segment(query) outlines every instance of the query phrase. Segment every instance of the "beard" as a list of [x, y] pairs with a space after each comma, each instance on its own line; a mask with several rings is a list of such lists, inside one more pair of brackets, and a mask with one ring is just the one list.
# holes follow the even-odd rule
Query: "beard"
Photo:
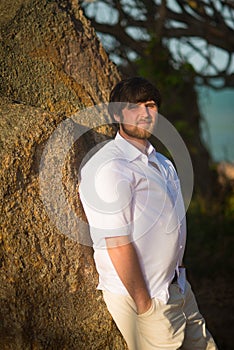
[[153, 128], [151, 125], [148, 130], [137, 126], [138, 125], [132, 125], [128, 124], [120, 123], [121, 126], [123, 131], [129, 136], [138, 139], [147, 139], [151, 136]]

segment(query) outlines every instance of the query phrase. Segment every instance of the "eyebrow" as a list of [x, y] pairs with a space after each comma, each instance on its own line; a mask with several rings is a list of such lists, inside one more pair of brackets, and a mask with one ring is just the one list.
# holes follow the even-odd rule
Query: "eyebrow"
[[157, 106], [156, 102], [154, 101], [145, 101], [147, 102], [142, 102], [146, 105], [153, 105]]
[[127, 107], [128, 108], [133, 108], [138, 105], [143, 104], [146, 106], [151, 105], [157, 106], [156, 102], [154, 101], [144, 101], [146, 102], [142, 101], [138, 101], [140, 102], [128, 102]]

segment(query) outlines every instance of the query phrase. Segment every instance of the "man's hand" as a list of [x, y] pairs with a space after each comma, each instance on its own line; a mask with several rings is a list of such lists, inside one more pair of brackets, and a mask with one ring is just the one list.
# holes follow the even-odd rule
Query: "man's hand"
[[146, 284], [141, 268], [137, 254], [133, 243], [130, 241], [128, 236], [118, 236], [120, 237], [106, 238], [106, 242], [109, 255], [114, 266], [122, 282], [135, 302], [138, 314], [144, 313], [151, 307], [152, 303]]
[[148, 298], [144, 303], [141, 304], [143, 305], [138, 305], [137, 308], [137, 312], [139, 315], [144, 313], [148, 311], [152, 305], [152, 301], [153, 303], [152, 299]]

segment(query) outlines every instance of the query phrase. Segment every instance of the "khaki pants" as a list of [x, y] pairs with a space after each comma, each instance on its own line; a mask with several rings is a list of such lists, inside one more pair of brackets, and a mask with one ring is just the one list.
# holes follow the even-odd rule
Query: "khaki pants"
[[118, 295], [105, 291], [102, 292], [109, 311], [127, 343], [129, 350], [218, 350], [210, 334], [206, 329], [204, 320], [199, 312], [197, 304], [189, 283], [187, 281], [185, 294], [181, 293], [179, 288], [176, 283], [171, 284], [169, 288], [170, 297], [166, 305], [159, 300], [154, 298], [151, 308], [145, 313], [140, 315], [137, 314], [135, 304], [132, 298], [128, 296]]

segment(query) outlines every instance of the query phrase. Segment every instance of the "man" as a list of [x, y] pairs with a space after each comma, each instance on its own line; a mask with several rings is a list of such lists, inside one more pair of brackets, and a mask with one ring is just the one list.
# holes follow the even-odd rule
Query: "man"
[[186, 350], [213, 350], [217, 348], [205, 326], [205, 322], [198, 310], [194, 295], [186, 278], [182, 260], [185, 246], [186, 230], [183, 204], [178, 177], [172, 163], [165, 157], [157, 152], [148, 140], [154, 128], [161, 101], [159, 91], [148, 81], [139, 77], [122, 80], [113, 89], [110, 96], [109, 113], [119, 124], [119, 130], [114, 140], [108, 142], [87, 161], [81, 171], [80, 196], [90, 227], [90, 231], [94, 246], [94, 257], [99, 277], [99, 287], [103, 292], [104, 299], [111, 314], [131, 350], [181, 349]]

